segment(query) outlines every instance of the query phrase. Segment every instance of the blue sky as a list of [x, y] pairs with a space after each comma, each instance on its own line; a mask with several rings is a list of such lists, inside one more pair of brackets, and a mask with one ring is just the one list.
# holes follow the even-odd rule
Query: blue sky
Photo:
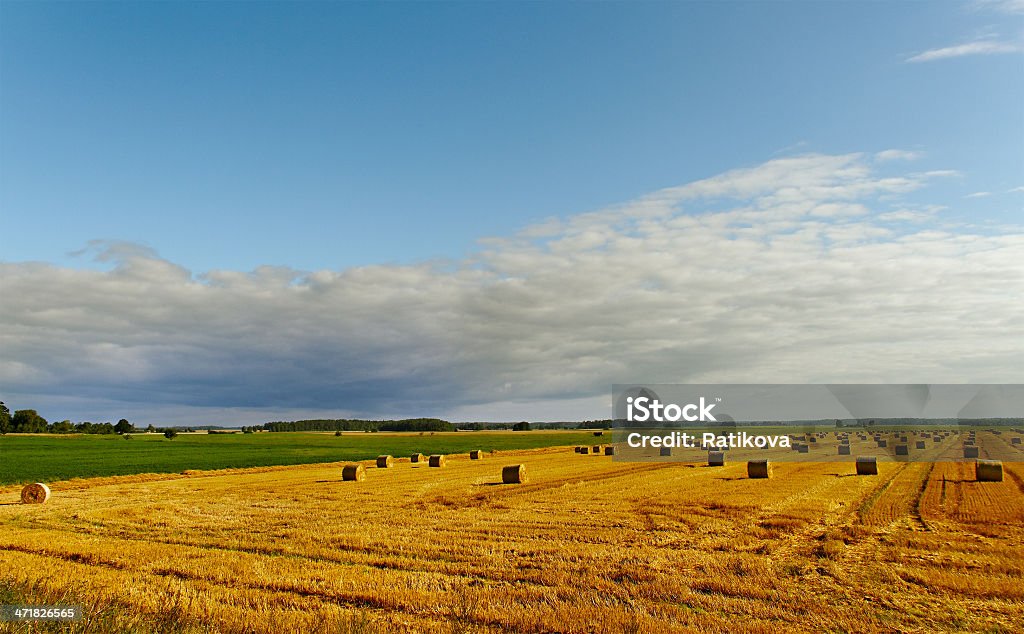
[[988, 190], [1001, 195], [972, 200], [960, 213], [1002, 216], [1019, 213], [1021, 201], [1000, 194], [1024, 184], [1024, 68], [1021, 54], [974, 55], [922, 63], [905, 61], [923, 51], [976, 41], [1021, 42], [1022, 17], [994, 6], [957, 3], [764, 2], [758, 3], [541, 4], [3, 3], [0, 51], [0, 230], [6, 237], [2, 257], [9, 261], [39, 260], [87, 267], [89, 259], [67, 257], [94, 239], [137, 241], [196, 271], [278, 264], [309, 270], [466, 255], [483, 236], [503, 235], [550, 216], [565, 216], [632, 199], [654, 190], [796, 152], [877, 151], [895, 147], [926, 152], [922, 167], [960, 170], [964, 177], [947, 185], [950, 197]]
[[50, 418], [256, 423], [285, 417], [439, 415], [458, 420], [599, 418], [605, 415], [611, 384], [644, 382], [1024, 382], [1024, 316], [1014, 297], [1024, 296], [1024, 2], [991, 2], [521, 3], [0, 3], [0, 395], [16, 407], [33, 405]]

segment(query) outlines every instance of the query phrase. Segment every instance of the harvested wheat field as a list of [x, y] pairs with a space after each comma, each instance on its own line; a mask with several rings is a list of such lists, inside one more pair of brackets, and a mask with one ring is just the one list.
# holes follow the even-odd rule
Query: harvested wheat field
[[[853, 463], [775, 462], [771, 479], [749, 479], [744, 461], [713, 467], [695, 463], [622, 463], [604, 455], [578, 454], [569, 448], [498, 452], [484, 462], [453, 454], [443, 470], [397, 458], [392, 469], [367, 465], [365, 482], [342, 481], [341, 463], [166, 477], [124, 477], [51, 484], [52, 498], [43, 505], [21, 505], [16, 487], [0, 488], [0, 581], [42, 597], [69, 597], [121, 624], [110, 631], [312, 632], [439, 631], [521, 632], [812, 631], [1020, 631], [1024, 611], [1024, 463], [1005, 463], [1002, 482], [975, 482], [973, 463], [878, 463], [878, 476], [855, 476]], [[523, 463], [530, 477], [524, 484], [502, 484], [502, 467]]]

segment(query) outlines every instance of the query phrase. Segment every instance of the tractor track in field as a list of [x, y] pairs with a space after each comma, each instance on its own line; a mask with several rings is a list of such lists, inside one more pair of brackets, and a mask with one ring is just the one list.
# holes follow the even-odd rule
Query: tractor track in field
[[1024, 494], [1024, 478], [1017, 474], [1012, 468], [1008, 468], [1004, 464], [1004, 472], [1011, 479], [1022, 494]]
[[904, 463], [887, 481], [877, 495], [868, 500], [866, 505], [857, 510], [862, 525], [883, 527], [907, 518], [918, 530], [931, 530], [930, 526], [925, 522], [921, 515], [921, 501], [931, 474], [934, 469], [934, 463]]
[[[240, 553], [261, 557], [293, 559], [321, 563], [404, 573], [425, 573], [466, 580], [470, 583], [476, 582], [523, 585], [541, 588], [552, 588], [550, 584], [523, 576], [513, 579], [471, 571], [461, 572], [446, 570], [443, 566], [427, 567], [408, 566], [381, 562], [362, 562], [294, 553], [270, 553], [244, 548], [229, 548], [205, 545], [133, 539], [127, 540], [154, 544], [178, 546], [189, 546], [196, 549]], [[239, 587], [259, 588], [264, 586], [241, 583], [229, 583], [217, 576], [198, 574], [165, 566], [158, 566], [148, 571], [146, 566], [131, 566], [119, 560], [104, 558], [94, 555], [9, 544], [0, 545], [0, 551], [10, 551], [32, 556], [54, 559], [91, 567], [161, 576], [172, 576], [178, 578]], [[479, 557], [469, 561], [447, 560], [441, 562], [456, 564], [471, 563], [479, 565]], [[442, 561], [435, 558], [430, 561]]]

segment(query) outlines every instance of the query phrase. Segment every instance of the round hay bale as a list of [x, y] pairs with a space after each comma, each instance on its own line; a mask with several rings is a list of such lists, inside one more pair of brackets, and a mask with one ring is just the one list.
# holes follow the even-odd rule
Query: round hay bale
[[610, 445], [604, 448], [604, 455], [609, 456], [614, 456], [615, 454], [615, 447], [612, 445]]
[[668, 447], [662, 447], [660, 450], [660, 456], [667, 457], [673, 456], [672, 455], [672, 448]]
[[878, 475], [877, 460], [876, 456], [858, 456], [856, 459], [856, 471], [857, 475]]
[[22, 489], [21, 496], [22, 503], [27, 504], [41, 504], [46, 502], [50, 497], [51, 492], [47, 485], [40, 483], [34, 483], [26, 486]]
[[887, 440], [880, 439], [878, 440], [877, 441], [877, 446], [880, 448], [886, 448], [887, 446]]
[[342, 477], [343, 481], [355, 481], [360, 482], [366, 480], [366, 469], [364, 465], [356, 463], [345, 465], [342, 470]]
[[809, 445], [803, 443], [796, 446], [796, 450], [800, 453], [809, 453]]
[[601, 445], [594, 445], [592, 448], [592, 453], [595, 454], [600, 454], [602, 449]]
[[1022, 439], [1019, 437], [1015, 437], [1011, 438], [1011, 444], [1015, 445], [1019, 445], [1022, 443]]
[[470, 453], [470, 458], [473, 460], [479, 460], [484, 458], [484, 452], [481, 450], [472, 450]]
[[446, 455], [431, 455], [429, 458], [429, 467], [433, 467], [440, 468], [445, 466], [446, 462]]
[[979, 458], [979, 448], [976, 446], [970, 445], [972, 446], [965, 446], [963, 450], [964, 458]]
[[839, 445], [838, 450], [838, 455], [851, 455], [851, 446], [847, 444], [842, 444], [844, 445]]
[[711, 451], [708, 453], [707, 462], [708, 466], [725, 466], [725, 456], [724, 452], [720, 451]]
[[770, 478], [772, 474], [772, 468], [770, 462], [766, 459], [761, 460], [756, 460], [748, 461], [747, 466], [748, 478], [755, 479], [759, 479]]
[[376, 466], [379, 468], [390, 468], [394, 466], [394, 458], [390, 455], [380, 455], [376, 460]]
[[512, 484], [525, 483], [527, 480], [525, 465], [521, 464], [504, 466], [502, 472], [502, 482], [505, 484]]
[[979, 459], [976, 463], [976, 481], [981, 482], [1001, 482], [1003, 479], [1003, 469], [1002, 462], [998, 460], [989, 460]]
[[916, 449], [925, 449], [926, 445], [924, 441], [917, 441], [915, 445]]
[[424, 461], [424, 455], [420, 453], [413, 453], [410, 458], [411, 463], [420, 463]]
[[900, 444], [895, 446], [895, 455], [900, 456], [909, 456], [909, 449], [908, 445], [904, 444]]

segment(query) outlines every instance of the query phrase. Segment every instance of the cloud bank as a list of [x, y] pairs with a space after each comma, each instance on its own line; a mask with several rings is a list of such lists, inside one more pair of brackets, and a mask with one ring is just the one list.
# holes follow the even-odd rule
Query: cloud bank
[[966, 56], [1001, 54], [1021, 52], [1021, 47], [1015, 43], [991, 40], [984, 40], [928, 50], [910, 57], [905, 61], [913, 63], [926, 62]]
[[[1024, 382], [1024, 232], [1013, 227], [994, 232], [944, 225], [936, 208], [908, 205], [906, 196], [951, 172], [881, 173], [898, 154], [790, 157], [661, 190], [617, 207], [529, 226], [515, 236], [483, 240], [479, 251], [467, 260], [305, 272], [279, 267], [194, 273], [137, 245], [106, 244], [100, 254], [111, 270], [83, 270], [38, 263], [0, 263], [0, 386], [9, 404], [58, 408], [69, 418], [99, 402], [136, 411], [156, 410], [164, 420], [243, 411], [257, 423], [263, 410], [385, 416], [471, 412], [474, 418], [502, 418], [500, 404], [527, 403], [534, 420], [568, 418], [566, 403], [602, 403], [614, 382]], [[606, 413], [580, 410], [580, 418]]]

